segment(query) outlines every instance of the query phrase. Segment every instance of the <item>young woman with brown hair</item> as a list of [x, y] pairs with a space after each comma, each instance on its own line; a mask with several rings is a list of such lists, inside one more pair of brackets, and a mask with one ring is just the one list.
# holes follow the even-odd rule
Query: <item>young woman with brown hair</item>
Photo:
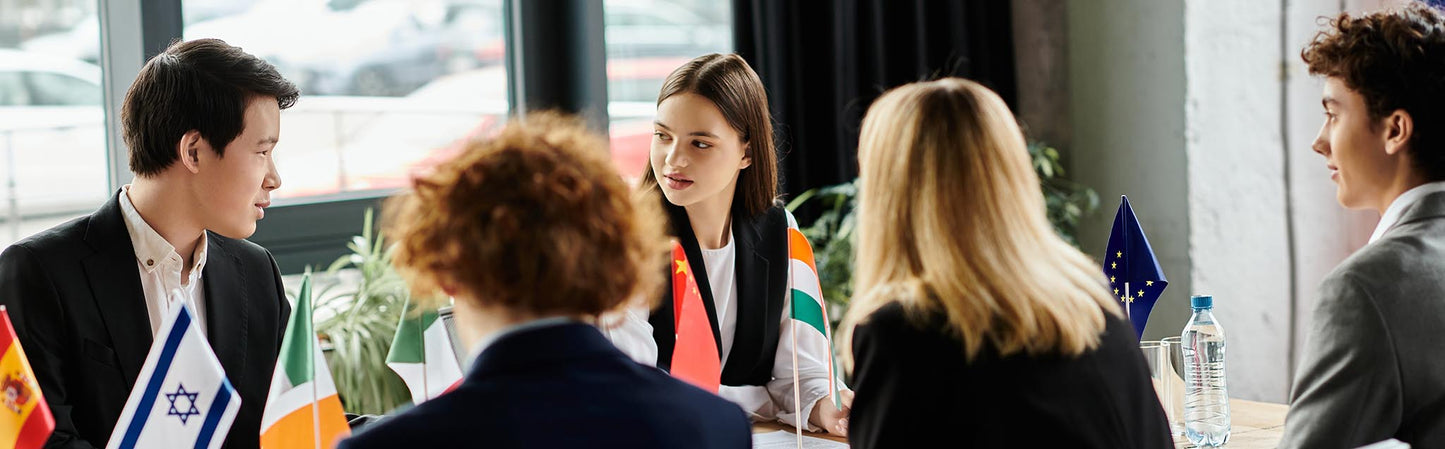
[[[851, 391], [842, 390], [841, 411], [830, 399], [830, 352], [826, 339], [800, 339], [794, 352], [787, 291], [791, 277], [787, 229], [798, 226], [777, 199], [777, 159], [766, 92], [756, 73], [737, 55], [708, 54], [687, 62], [668, 76], [660, 92], [649, 166], [640, 181], [639, 191], [662, 204], [673, 235], [683, 246], [707, 310], [720, 357], [720, 395], [740, 405], [758, 421], [778, 421], [842, 435], [846, 433]], [[657, 367], [670, 370], [676, 337], [670, 287], [645, 324], [635, 316], [627, 322], [635, 329], [625, 333], [636, 336], [635, 326], [651, 327], [651, 342], [617, 341], [644, 362], [654, 359]], [[796, 354], [799, 389], [794, 391], [793, 367]]]

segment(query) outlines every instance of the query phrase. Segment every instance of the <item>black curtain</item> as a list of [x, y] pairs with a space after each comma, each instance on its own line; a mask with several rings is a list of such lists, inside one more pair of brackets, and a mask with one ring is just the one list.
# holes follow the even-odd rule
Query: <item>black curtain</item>
[[[733, 0], [735, 49], [759, 74], [768, 92], [781, 154], [780, 171], [783, 192], [792, 197], [811, 188], [849, 181], [857, 176], [856, 149], [860, 122], [870, 103], [887, 89], [915, 81], [951, 76], [973, 79], [997, 91], [1011, 107], [1015, 106], [1016, 86], [1009, 2], [998, 0], [842, 0], [816, 1], [766, 0]], [[800, 215], [811, 216], [811, 211], [801, 211]]]

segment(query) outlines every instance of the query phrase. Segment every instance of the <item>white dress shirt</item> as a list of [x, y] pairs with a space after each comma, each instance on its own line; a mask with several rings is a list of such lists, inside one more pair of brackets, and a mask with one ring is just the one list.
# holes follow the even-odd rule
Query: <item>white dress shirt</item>
[[1402, 213], [1420, 199], [1432, 193], [1445, 192], [1445, 181], [1438, 181], [1420, 185], [1405, 192], [1395, 199], [1385, 211], [1370, 238], [1368, 243], [1373, 243], [1384, 235], [1388, 230], [1396, 225], [1401, 218]]
[[598, 318], [597, 328], [620, 350], [638, 363], [647, 366], [655, 366], [658, 354], [658, 349], [653, 337], [652, 328], [649, 322], [650, 310], [645, 301], [640, 298], [635, 298], [629, 304], [645, 304], [640, 306], [627, 307], [620, 311], [604, 315]]
[[182, 277], [183, 259], [171, 244], [162, 237], [144, 220], [128, 197], [130, 185], [125, 185], [121, 191], [119, 200], [125, 224], [136, 255], [136, 260], [152, 332], [154, 336], [173, 305], [183, 302], [189, 304], [196, 315], [196, 321], [203, 335], [208, 331], [205, 311], [205, 298], [202, 275], [207, 255], [208, 238], [204, 232], [193, 253], [194, 262], [188, 276]]
[[[779, 341], [771, 371], [772, 380], [763, 386], [721, 386], [718, 395], [733, 402], [749, 413], [754, 421], [779, 421], [795, 426], [802, 422], [810, 431], [821, 430], [807, 422], [813, 408], [818, 401], [829, 396], [829, 349], [826, 344], [808, 345], [808, 339], [798, 341], [797, 352], [801, 406], [795, 405], [793, 382], [793, 327], [790, 322], [791, 295], [785, 294], [784, 312], [780, 321]], [[735, 247], [731, 238], [720, 250], [703, 250], [705, 267], [719, 323], [719, 337], [722, 343], [721, 366], [725, 366], [736, 333], [737, 305], [735, 263]], [[647, 318], [650, 312], [644, 307], [636, 307], [605, 319], [604, 333], [617, 347], [640, 363], [651, 366], [655, 365], [658, 351]], [[797, 228], [796, 220], [788, 213], [788, 227]], [[837, 387], [846, 388], [840, 381]]]

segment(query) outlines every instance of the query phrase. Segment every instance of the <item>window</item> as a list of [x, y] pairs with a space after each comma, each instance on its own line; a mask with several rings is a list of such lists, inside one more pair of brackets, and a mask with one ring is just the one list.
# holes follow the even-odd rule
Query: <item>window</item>
[[604, 0], [604, 10], [611, 140], [614, 162], [624, 177], [634, 180], [642, 174], [648, 163], [657, 96], [666, 77], [675, 69], [691, 59], [705, 54], [732, 51], [730, 2], [695, 0], [670, 1], [634, 0]]
[[24, 81], [24, 73], [17, 71], [5, 71], [0, 73], [0, 106], [27, 106], [31, 103], [30, 96], [30, 90]]
[[0, 2], [0, 245], [7, 245], [21, 238], [95, 209], [110, 195], [107, 168], [108, 155], [104, 125], [100, 68], [92, 63], [99, 40], [96, 0], [54, 0], [25, 2]]
[[[504, 66], [503, 0], [176, 0], [106, 3], [95, 0], [0, 1], [0, 123], [0, 243], [6, 243], [94, 209], [126, 178], [124, 148], [107, 150], [107, 143], [120, 148], [119, 138], [104, 131], [118, 121], [105, 112], [118, 107], [127, 80], [139, 69], [143, 53], [156, 51], [173, 39], [220, 38], [270, 62], [303, 91], [297, 105], [283, 112], [281, 141], [275, 154], [283, 182], [272, 211], [251, 239], [274, 252], [285, 273], [333, 260], [359, 228], [363, 210], [408, 184], [411, 176], [457, 153], [465, 140], [492, 133], [508, 114], [508, 73]], [[729, 2], [638, 0], [603, 0], [613, 157], [623, 175], [636, 179], [647, 162], [656, 94], [665, 76], [691, 57], [731, 49]], [[98, 62], [117, 73], [102, 84]], [[106, 17], [97, 16], [98, 6], [107, 4]], [[101, 22], [111, 38], [102, 42]]]
[[[282, 74], [303, 92], [296, 106], [283, 112], [281, 140], [275, 154], [283, 184], [273, 197], [284, 199], [279, 204], [314, 201], [315, 197], [343, 193], [382, 195], [407, 185], [411, 175], [453, 155], [466, 138], [484, 134], [506, 118], [507, 104], [501, 0], [254, 0], [243, 7], [186, 17], [184, 39], [218, 37], [274, 64]], [[197, 5], [228, 3], [215, 0], [182, 0], [183, 12]]]
[[72, 75], [48, 72], [32, 72], [27, 74], [32, 106], [100, 106], [102, 102], [98, 79], [83, 80]]

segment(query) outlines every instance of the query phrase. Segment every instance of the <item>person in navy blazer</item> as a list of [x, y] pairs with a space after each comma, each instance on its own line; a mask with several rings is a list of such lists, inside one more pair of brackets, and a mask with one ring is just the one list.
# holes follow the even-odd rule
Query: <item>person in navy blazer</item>
[[434, 173], [416, 180], [412, 193], [389, 204], [390, 230], [398, 243], [395, 261], [419, 298], [451, 295], [458, 336], [476, 357], [462, 384], [453, 391], [370, 425], [338, 446], [344, 449], [411, 447], [751, 448], [751, 424], [741, 408], [711, 393], [676, 380], [660, 370], [637, 363], [612, 345], [593, 324], [601, 314], [619, 310], [639, 298], [653, 298], [664, 274], [655, 269], [668, 251], [655, 201], [637, 200], [606, 158], [606, 141], [586, 131], [577, 120], [547, 113], [514, 119], [494, 138], [475, 143], [455, 159], [439, 166]]

